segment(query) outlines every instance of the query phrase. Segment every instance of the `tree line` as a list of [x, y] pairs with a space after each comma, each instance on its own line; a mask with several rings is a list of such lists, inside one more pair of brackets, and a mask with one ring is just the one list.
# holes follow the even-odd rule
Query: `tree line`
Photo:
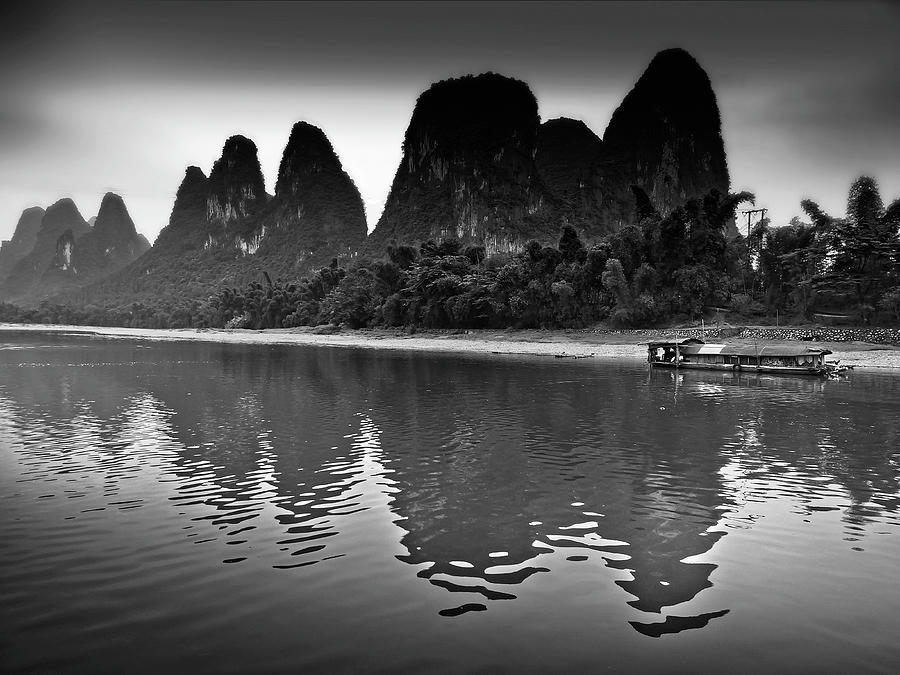
[[647, 327], [695, 320], [713, 308], [733, 313], [745, 321], [764, 322], [776, 313], [786, 321], [807, 322], [818, 312], [846, 313], [855, 323], [900, 323], [900, 199], [885, 208], [874, 179], [862, 176], [850, 187], [846, 217], [831, 217], [809, 199], [801, 204], [810, 222], [795, 221], [781, 228], [762, 220], [747, 236], [727, 237], [727, 230], [741, 204], [754, 201], [752, 193], [722, 194], [715, 190], [662, 216], [641, 189], [633, 188], [638, 221], [587, 247], [572, 226], [564, 226], [555, 247], [530, 241], [519, 254], [487, 257], [484, 248], [455, 240], [427, 241], [418, 246], [393, 243], [381, 259], [358, 258], [340, 266], [335, 262], [302, 279], [271, 279], [268, 273], [242, 287], [224, 287], [205, 300], [181, 300], [174, 297], [113, 307], [61, 305], [46, 301], [31, 310], [0, 304], [0, 320], [153, 327], [220, 327], [261, 329], [330, 324], [352, 327], [465, 328], [577, 328], [604, 322], [613, 327]]

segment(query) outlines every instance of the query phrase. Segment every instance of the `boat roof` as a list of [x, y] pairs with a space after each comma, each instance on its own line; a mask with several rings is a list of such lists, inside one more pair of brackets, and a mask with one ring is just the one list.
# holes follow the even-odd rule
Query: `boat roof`
[[694, 338], [689, 338], [681, 341], [657, 341], [648, 343], [648, 348], [653, 349], [661, 347], [673, 347], [677, 344], [681, 353], [686, 355], [695, 354], [725, 355], [736, 356], [767, 356], [771, 357], [788, 356], [806, 356], [831, 354], [831, 350], [811, 347], [804, 345], [769, 345], [741, 344], [737, 345], [729, 344], [706, 343]]
[[705, 344], [704, 341], [697, 338], [686, 338], [679, 340], [671, 340], [651, 341], [647, 343], [649, 348], [662, 347], [674, 347], [677, 343], [678, 345], [701, 344]]

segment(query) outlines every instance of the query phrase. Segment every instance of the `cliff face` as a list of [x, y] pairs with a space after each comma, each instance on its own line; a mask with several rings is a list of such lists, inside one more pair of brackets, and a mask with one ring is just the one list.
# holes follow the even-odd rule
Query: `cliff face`
[[489, 254], [521, 251], [529, 239], [555, 244], [562, 225], [570, 223], [589, 243], [636, 220], [632, 186], [641, 187], [661, 214], [714, 188], [727, 193], [729, 180], [717, 103], [707, 75], [690, 55], [678, 49], [658, 53], [613, 115], [602, 141], [582, 122], [563, 118], [540, 124], [536, 99], [525, 83], [492, 73], [437, 82], [419, 97], [404, 138], [403, 154], [379, 223], [367, 240], [363, 201], [322, 130], [301, 121], [294, 126], [279, 167], [274, 197], [266, 194], [255, 143], [241, 135], [228, 138], [208, 177], [197, 167], [189, 167], [178, 190], [169, 223], [148, 253], [131, 263], [148, 244], [135, 231], [122, 202], [108, 195], [92, 233], [80, 214], [62, 227], [62, 201], [46, 212], [30, 253], [17, 262], [0, 291], [14, 296], [50, 267], [58, 274], [96, 278], [114, 272], [112, 277], [83, 295], [96, 299], [173, 296], [203, 297], [224, 285], [241, 285], [266, 273], [292, 279], [337, 257], [352, 257], [360, 249], [377, 256], [393, 241], [408, 244], [449, 237], [484, 246]]
[[102, 200], [99, 212], [89, 237], [103, 250], [105, 255], [111, 260], [119, 262], [129, 262], [141, 253], [140, 249], [142, 242], [123, 200], [120, 196], [113, 193], [107, 193]]
[[327, 265], [333, 257], [355, 255], [367, 235], [363, 201], [322, 130], [301, 121], [295, 125], [281, 160], [274, 198], [266, 195], [255, 144], [242, 136], [229, 138], [208, 179], [198, 167], [188, 167], [179, 188], [167, 227], [163, 229], [149, 252], [120, 272], [86, 290], [94, 302], [113, 304], [135, 301], [157, 302], [161, 295], [204, 298], [223, 286], [240, 286], [267, 273], [272, 277], [296, 278], [315, 267]]
[[271, 255], [284, 251], [287, 246], [295, 252], [297, 265], [326, 264], [337, 254], [351, 255], [358, 251], [366, 236], [367, 228], [362, 199], [354, 183], [344, 170], [331, 144], [321, 129], [304, 122], [298, 122], [293, 128], [280, 164], [273, 202], [265, 220], [266, 235], [261, 239], [259, 248], [260, 254]]
[[[258, 159], [256, 145], [250, 140], [238, 134], [229, 138], [224, 145], [221, 157], [214, 164], [207, 183], [208, 190], [207, 201], [207, 220], [212, 224], [227, 230], [230, 223], [256, 216], [269, 199], [265, 191], [263, 177]], [[211, 228], [211, 232], [215, 232], [215, 228]]]
[[603, 194], [601, 216], [614, 229], [634, 220], [634, 206], [630, 185], [637, 185], [646, 192], [657, 211], [664, 215], [686, 200], [703, 195], [713, 188], [727, 194], [730, 185], [717, 102], [708, 76], [692, 56], [680, 49], [671, 49], [658, 53], [613, 115], [603, 137], [603, 151], [598, 174], [598, 186]]
[[300, 121], [293, 128], [280, 165], [274, 199], [266, 195], [255, 144], [240, 135], [227, 140], [221, 158], [215, 163], [206, 184], [206, 248], [232, 250], [243, 256], [256, 256], [254, 264], [264, 268], [273, 262], [277, 268], [292, 267], [298, 270], [317, 264], [327, 264], [334, 255], [356, 253], [366, 233], [366, 222], [361, 198], [353, 182], [345, 172], [329, 141], [320, 129]]
[[729, 182], [718, 108], [708, 76], [692, 57], [681, 49], [658, 53], [612, 117], [602, 141], [582, 122], [561, 118], [539, 125], [536, 102], [527, 85], [492, 73], [436, 83], [419, 98], [405, 136], [403, 157], [379, 223], [366, 246], [373, 254], [382, 251], [391, 240], [410, 244], [450, 236], [485, 245], [489, 253], [519, 250], [528, 238], [555, 243], [562, 224], [570, 223], [590, 242], [636, 221], [632, 185], [640, 186], [663, 216], [685, 201], [705, 194], [714, 188], [726, 194]]
[[391, 240], [408, 243], [452, 237], [484, 245], [489, 253], [520, 250], [529, 238], [556, 239], [560, 226], [555, 211], [556, 204], [540, 178], [534, 160], [539, 120], [535, 97], [525, 83], [491, 73], [443, 81], [433, 85], [419, 97], [404, 139], [403, 155], [382, 215], [367, 245], [372, 252], [383, 250]]
[[0, 244], [0, 285], [7, 278], [16, 264], [33, 250], [45, 211], [39, 207], [34, 207], [23, 210], [11, 239]]
[[201, 169], [195, 166], [189, 166], [177, 190], [174, 203], [167, 226], [161, 230], [153, 246], [153, 250], [164, 250], [173, 254], [179, 251], [202, 247], [207, 238], [207, 211], [208, 179]]
[[15, 299], [39, 297], [45, 293], [40, 280], [57, 255], [57, 241], [68, 231], [73, 243], [89, 232], [91, 228], [84, 219], [71, 199], [66, 198], [58, 201], [48, 208], [44, 215], [31, 252], [18, 261], [5, 280], [0, 291], [6, 299]]

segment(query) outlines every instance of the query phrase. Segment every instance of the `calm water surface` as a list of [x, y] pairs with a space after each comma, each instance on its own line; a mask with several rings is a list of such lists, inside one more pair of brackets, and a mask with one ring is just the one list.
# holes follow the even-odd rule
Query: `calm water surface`
[[641, 363], [392, 353], [352, 349], [195, 344], [0, 334], [0, 669], [4, 672], [260, 672], [609, 670], [634, 672], [895, 671], [900, 659], [900, 376], [857, 372], [845, 382], [648, 371]]

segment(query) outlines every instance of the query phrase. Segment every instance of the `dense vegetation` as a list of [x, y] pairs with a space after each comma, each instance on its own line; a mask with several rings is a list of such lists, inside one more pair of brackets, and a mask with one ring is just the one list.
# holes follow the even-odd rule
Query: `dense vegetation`
[[486, 259], [483, 248], [452, 240], [423, 242], [419, 247], [392, 245], [381, 259], [359, 258], [339, 267], [337, 261], [305, 278], [272, 280], [266, 271], [242, 287], [224, 287], [206, 300], [170, 295], [114, 307], [60, 305], [46, 302], [31, 310], [0, 304], [0, 320], [157, 327], [221, 327], [270, 328], [332, 324], [356, 328], [373, 326], [422, 328], [581, 327], [604, 321], [612, 326], [639, 327], [697, 319], [712, 307], [761, 322], [777, 313], [786, 320], [805, 321], [822, 312], [841, 313], [860, 324], [900, 322], [900, 199], [885, 208], [874, 180], [864, 176], [851, 185], [846, 218], [831, 217], [810, 200], [802, 203], [811, 220], [774, 228], [764, 220], [747, 237], [726, 238], [726, 229], [740, 204], [754, 198], [749, 194], [720, 195], [715, 189], [701, 199], [691, 200], [664, 217], [656, 212], [644, 192], [634, 189], [639, 221], [587, 247], [572, 227], [564, 225], [557, 246], [543, 246], [533, 240], [517, 255]]
[[838, 218], [828, 215], [812, 200], [804, 200], [801, 205], [812, 222], [803, 223], [795, 219], [787, 227], [771, 228], [768, 222], [761, 223], [750, 235], [750, 247], [758, 252], [758, 270], [754, 273], [753, 300], [759, 300], [767, 313], [778, 311], [798, 318], [809, 317], [818, 312], [844, 313], [847, 318], [861, 324], [900, 322], [900, 199], [885, 209], [876, 181], [864, 175], [854, 182], [849, 191], [846, 217]]

